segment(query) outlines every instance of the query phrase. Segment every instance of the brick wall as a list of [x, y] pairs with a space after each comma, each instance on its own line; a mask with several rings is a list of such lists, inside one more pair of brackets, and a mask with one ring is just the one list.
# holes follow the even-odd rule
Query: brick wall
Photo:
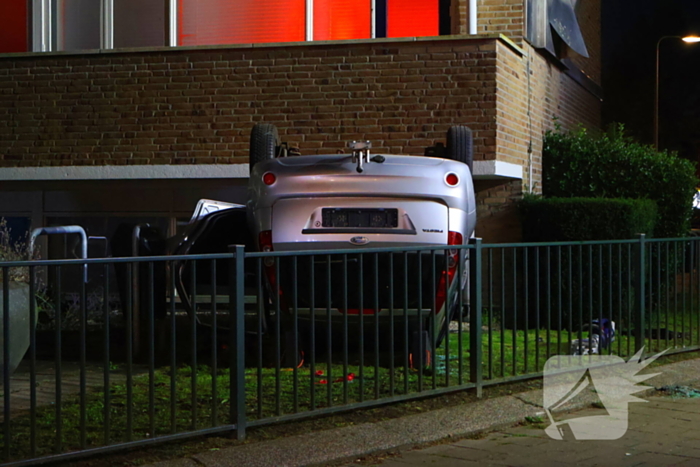
[[[592, 96], [531, 48], [524, 54], [500, 39], [455, 39], [434, 41], [405, 41], [343, 45], [326, 45], [156, 52], [37, 56], [0, 60], [0, 166], [246, 163], [250, 127], [259, 120], [277, 124], [284, 139], [299, 145], [307, 155], [342, 149], [349, 139], [371, 139], [379, 152], [421, 154], [425, 147], [443, 139], [449, 125], [466, 124], [474, 129], [476, 160], [497, 159], [518, 164], [526, 157], [531, 138], [536, 141], [555, 115], [568, 126], [581, 122], [590, 127], [599, 126], [599, 105]], [[527, 55], [532, 63], [528, 82]]]
[[[525, 7], [525, 0], [477, 0], [477, 34], [484, 34], [501, 33], [520, 43], [524, 35]], [[452, 34], [469, 34], [469, 0], [453, 0], [451, 13], [452, 19]]]
[[451, 3], [450, 16], [451, 14], [451, 33], [465, 35], [469, 33], [469, 15], [468, 6], [469, 0], [453, 0]]
[[496, 32], [504, 34], [519, 42], [521, 41], [524, 34], [525, 6], [525, 0], [478, 0], [477, 4], [478, 10], [478, 22], [477, 33], [492, 33]]
[[477, 194], [477, 225], [475, 235], [490, 243], [516, 242], [521, 240], [521, 227], [516, 204], [522, 197], [523, 189], [522, 182], [518, 180], [505, 181], [501, 180], [478, 180], [475, 184], [475, 190]]
[[249, 132], [255, 121], [276, 123], [283, 138], [299, 145], [307, 155], [341, 149], [349, 139], [371, 139], [379, 152], [421, 154], [425, 147], [441, 140], [450, 124], [465, 124], [474, 128], [476, 159], [495, 159], [493, 136], [496, 49], [497, 39], [482, 39], [370, 42], [347, 44], [282, 46], [131, 53], [110, 53], [74, 55], [42, 55], [0, 58], [0, 166], [144, 164], [246, 163]]
[[[565, 129], [572, 129], [580, 125], [595, 130], [601, 126], [601, 101], [528, 44], [524, 44], [523, 53], [507, 53], [508, 45], [500, 41], [497, 66], [497, 132], [496, 145], [499, 160], [522, 164], [527, 157], [528, 148], [532, 146], [533, 185], [541, 179], [541, 162], [542, 136], [544, 132], [554, 127], [554, 119]], [[531, 183], [526, 172], [524, 182], [528, 187]]]
[[[479, 181], [475, 186], [477, 192], [479, 225], [476, 233], [491, 242], [510, 242], [520, 240], [520, 227], [515, 203], [521, 198], [523, 190], [541, 191], [542, 169], [542, 136], [548, 129], [553, 129], [555, 120], [565, 129], [572, 129], [581, 125], [593, 130], [599, 129], [601, 124], [601, 102], [542, 54], [525, 43], [523, 50], [513, 47], [504, 42], [498, 42], [496, 82], [496, 113], [494, 142], [498, 159], [523, 166], [523, 179], [514, 181], [500, 180]], [[531, 146], [531, 154], [527, 151]], [[489, 144], [493, 141], [487, 138]]]

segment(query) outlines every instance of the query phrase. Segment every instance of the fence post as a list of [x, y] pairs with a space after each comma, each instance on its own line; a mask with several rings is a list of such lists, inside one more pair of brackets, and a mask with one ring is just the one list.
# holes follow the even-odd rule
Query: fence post
[[475, 247], [469, 250], [469, 301], [470, 311], [469, 316], [470, 330], [469, 334], [470, 344], [470, 381], [476, 385], [476, 391], [477, 397], [481, 397], [483, 385], [482, 356], [482, 242], [482, 238], [472, 238], [469, 243]]
[[644, 347], [645, 313], [645, 298], [646, 256], [646, 241], [645, 234], [638, 234], [639, 241], [636, 244], [636, 248], [635, 257], [636, 261], [635, 270], [635, 329], [635, 353]]
[[245, 381], [245, 353], [244, 340], [245, 336], [244, 309], [244, 297], [245, 292], [244, 281], [244, 259], [245, 253], [243, 244], [228, 247], [234, 254], [232, 258], [229, 274], [229, 290], [230, 342], [229, 348], [230, 382], [230, 418], [232, 423], [236, 425], [236, 439], [241, 440], [245, 439], [246, 422], [245, 401], [246, 394]]
[[11, 382], [10, 378], [11, 374], [10, 368], [11, 364], [10, 355], [11, 350], [10, 343], [10, 304], [9, 297], [10, 295], [9, 282], [10, 267], [2, 267], [2, 289], [3, 295], [2, 299], [3, 345], [3, 412], [3, 432], [4, 436], [3, 451], [3, 460], [10, 461], [11, 429], [10, 420], [11, 388], [10, 386]]

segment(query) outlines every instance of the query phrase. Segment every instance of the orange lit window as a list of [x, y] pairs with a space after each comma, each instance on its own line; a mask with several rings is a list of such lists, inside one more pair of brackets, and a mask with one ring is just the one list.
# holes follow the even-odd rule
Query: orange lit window
[[314, 40], [332, 40], [355, 39], [371, 38], [371, 0], [314, 0], [313, 20]]
[[439, 0], [387, 0], [387, 37], [414, 37], [435, 36], [439, 35]]
[[203, 45], [305, 41], [305, 0], [214, 0], [180, 0], [178, 8], [178, 45]]
[[26, 52], [28, 49], [27, 24], [27, 0], [2, 0], [0, 3], [0, 53], [21, 52]]

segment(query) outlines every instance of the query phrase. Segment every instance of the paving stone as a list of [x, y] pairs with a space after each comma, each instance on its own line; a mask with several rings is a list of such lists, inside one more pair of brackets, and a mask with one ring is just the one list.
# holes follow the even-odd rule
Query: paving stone
[[589, 445], [585, 448], [594, 455], [586, 461], [586, 465], [616, 465], [621, 462], [626, 461], [630, 453], [624, 446], [616, 446], [609, 444], [605, 445], [598, 444], [594, 445]]
[[675, 464], [671, 464], [667, 467], [692, 467], [697, 466], [697, 462], [696, 460], [688, 459]]
[[692, 443], [694, 444], [689, 446], [688, 443], [684, 443], [683, 447], [687, 448], [683, 451], [683, 455], [689, 458], [698, 459], [700, 459], [700, 446], [694, 443]]
[[[478, 460], [464, 459], [456, 457], [452, 457], [440, 454], [427, 454], [419, 451], [417, 454], [411, 454], [410, 452], [402, 455], [400, 459], [392, 459], [396, 462], [403, 462], [407, 466], [429, 466], [431, 465], [443, 467], [452, 466], [470, 466], [483, 465], [482, 460]], [[385, 466], [384, 461], [379, 465]]]
[[510, 428], [505, 434], [508, 434], [516, 436], [522, 436], [532, 438], [539, 438], [547, 440], [551, 439], [542, 428], [527, 425]]
[[416, 464], [412, 464], [402, 459], [398, 460], [392, 460], [389, 460], [381, 462], [381, 464], [374, 464], [376, 465], [380, 465], [383, 467], [415, 467]]
[[531, 452], [528, 457], [537, 459], [546, 464], [554, 465], [555, 464], [567, 463], [572, 464], [583, 463], [585, 464], [595, 457], [595, 452], [588, 448], [577, 448], [579, 449], [570, 448], [566, 450], [555, 450], [551, 449], [552, 444], [545, 447], [541, 445]]
[[437, 446], [431, 449], [420, 451], [427, 453], [425, 454], [437, 455], [465, 460], [477, 461], [485, 459], [491, 456], [493, 452], [492, 450], [485, 450], [453, 445], [447, 446]]
[[151, 465], [150, 467], [201, 467], [201, 464], [192, 459], [186, 458], [178, 459], [160, 462]]
[[493, 441], [499, 444], [512, 445], [520, 445], [531, 446], [531, 447], [549, 443], [549, 437], [545, 438], [540, 436], [533, 436], [528, 434], [504, 433], [503, 437], [498, 438], [494, 438]]
[[645, 454], [641, 460], [641, 462], [635, 465], [639, 467], [655, 467], [675, 465], [685, 460], [684, 458], [678, 456], [659, 454]]
[[[463, 439], [451, 444], [457, 446], [461, 446], [479, 449], [480, 448], [487, 447], [493, 442], [494, 438], [492, 438], [493, 434], [486, 437], [477, 439]], [[499, 434], [497, 439], [500, 439], [504, 436]]]

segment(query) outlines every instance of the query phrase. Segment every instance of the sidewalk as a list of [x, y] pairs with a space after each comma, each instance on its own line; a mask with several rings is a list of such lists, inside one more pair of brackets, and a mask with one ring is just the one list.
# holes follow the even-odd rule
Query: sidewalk
[[[397, 456], [392, 456], [379, 464], [383, 467], [449, 466], [467, 467], [472, 466], [528, 466], [539, 467], [549, 465], [626, 466], [698, 466], [700, 462], [700, 399], [675, 398], [652, 396], [647, 403], [632, 404], [630, 408], [629, 427], [626, 434], [618, 440], [597, 441], [553, 440], [547, 436], [541, 426], [524, 425], [496, 431], [481, 439], [468, 439], [418, 450], [409, 451]], [[575, 415], [579, 417], [600, 415], [601, 409], [589, 408], [578, 411]]]
[[[526, 417], [542, 417], [542, 389], [515, 395], [500, 397], [385, 421], [352, 426], [201, 453], [187, 458], [151, 464], [156, 467], [283, 466], [327, 465], [353, 461], [367, 455], [391, 451], [404, 451], [439, 440], [464, 438], [471, 435], [505, 429], [524, 421]], [[645, 394], [651, 395], [655, 387], [698, 384], [700, 380], [700, 359], [693, 359], [645, 370], [644, 373], [661, 373], [643, 384], [651, 387]], [[659, 401], [659, 414], [651, 415], [652, 419], [664, 415], [667, 419], [658, 427], [651, 427], [643, 420], [638, 426], [653, 434], [660, 431], [665, 439], [675, 439], [678, 435], [676, 419], [667, 415], [675, 415], [678, 410]], [[577, 398], [576, 404], [567, 406], [567, 410], [582, 410], [598, 400], [594, 391], [583, 391]], [[411, 452], [410, 461], [398, 459], [388, 460], [386, 465], [416, 465], [417, 454], [432, 456], [434, 451], [419, 453]], [[451, 452], [465, 448], [460, 443], [478, 443], [484, 440], [464, 440], [459, 443], [429, 448], [439, 453], [441, 447]], [[700, 404], [690, 399], [688, 407], [694, 407], [696, 418], [688, 418], [686, 425], [700, 426]], [[467, 463], [461, 464], [461, 459], [441, 459], [431, 459], [426, 465], [474, 465]], [[540, 444], [549, 443], [544, 431], [528, 427], [513, 428], [541, 434], [531, 438]], [[635, 408], [652, 404], [631, 404], [632, 413], [644, 413], [648, 408]], [[483, 460], [497, 465], [508, 465], [508, 461], [498, 458]], [[526, 465], [522, 455], [509, 465]], [[603, 465], [637, 465], [641, 462], [636, 456], [637, 464], [608, 462]], [[591, 441], [584, 441], [581, 449], [587, 451], [592, 448]], [[570, 441], [552, 441], [560, 446], [570, 446]], [[685, 428], [684, 432], [694, 435], [696, 431]], [[700, 448], [700, 434], [694, 438]], [[618, 446], [608, 440], [609, 446]], [[550, 458], [549, 463], [560, 461]], [[637, 441], [637, 445], [643, 445], [644, 441]], [[644, 398], [645, 392], [636, 395]], [[695, 462], [700, 465], [700, 455]], [[549, 455], [546, 447], [543, 455]], [[534, 447], [525, 445], [522, 449]], [[686, 410], [685, 402], [681, 409]]]

